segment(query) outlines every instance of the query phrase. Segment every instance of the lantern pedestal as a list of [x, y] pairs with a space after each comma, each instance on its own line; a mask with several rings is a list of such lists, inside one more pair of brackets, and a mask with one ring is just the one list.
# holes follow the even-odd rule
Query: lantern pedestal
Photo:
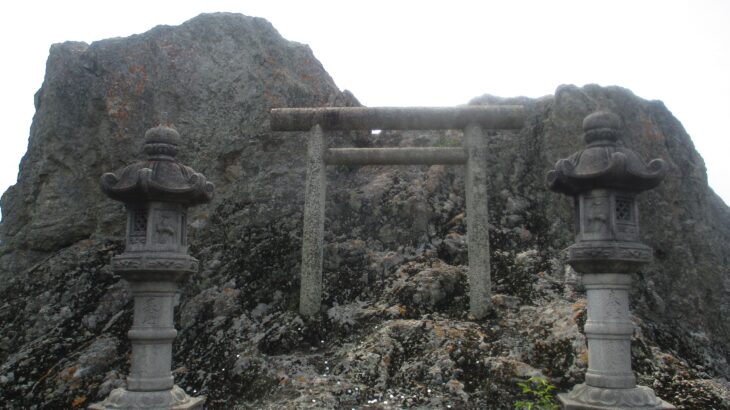
[[132, 345], [131, 366], [127, 380], [127, 387], [115, 389], [104, 401], [90, 406], [91, 410], [131, 409], [202, 409], [205, 397], [189, 397], [182, 389], [175, 385], [171, 372], [172, 352], [172, 345], [177, 332], [174, 327], [174, 309], [178, 302], [178, 283], [197, 270], [198, 260], [187, 255], [147, 252], [128, 252], [114, 258], [112, 262], [113, 269], [129, 282], [134, 298], [134, 315], [132, 329], [127, 333]]
[[[666, 410], [677, 409], [674, 406], [656, 397], [651, 389], [647, 387], [641, 386], [631, 389], [604, 389], [588, 386], [584, 384], [580, 384], [575, 386], [570, 393], [563, 394], [559, 394], [558, 398], [564, 410], [606, 410], [610, 409], [635, 410]], [[658, 405], [652, 406], [620, 405], [607, 404], [607, 403], [624, 402], [646, 402], [648, 397], [652, 397], [660, 402]], [[602, 404], [590, 404], [596, 402]]]
[[94, 404], [89, 407], [90, 410], [150, 409], [183, 410], [203, 409], [204, 398], [198, 397], [190, 397], [179, 387], [175, 385], [170, 390], [156, 391], [132, 391], [122, 388], [115, 389], [110, 394], [103, 402]]
[[582, 275], [582, 281], [587, 293], [587, 309], [588, 317], [585, 326], [585, 333], [588, 345], [589, 365], [585, 378], [585, 383], [575, 386], [570, 393], [558, 395], [565, 409], [670, 409], [675, 408], [656, 397], [652, 389], [636, 385], [636, 379], [631, 369], [631, 338], [634, 328], [629, 316], [629, 293], [631, 282], [631, 275], [622, 273], [594, 273]]

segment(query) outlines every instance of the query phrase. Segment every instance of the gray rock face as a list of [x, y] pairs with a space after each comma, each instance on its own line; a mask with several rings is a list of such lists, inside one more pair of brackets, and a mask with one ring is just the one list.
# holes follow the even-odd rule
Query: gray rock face
[[[730, 269], [730, 243], [730, 210], [708, 186], [702, 158], [697, 154], [687, 133], [661, 102], [641, 100], [625, 89], [590, 86], [580, 89], [570, 86], [558, 87], [548, 116], [543, 120], [547, 158], [552, 160], [566, 153], [564, 143], [579, 149], [580, 122], [573, 119], [571, 129], [559, 128], [562, 118], [590, 113], [590, 109], [605, 108], [618, 114], [623, 120], [624, 144], [637, 152], [644, 159], [661, 158], [669, 164], [668, 174], [658, 188], [638, 196], [641, 218], [641, 240], [654, 249], [654, 262], [636, 276], [635, 286], [640, 287], [632, 297], [635, 312], [652, 322], [658, 332], [655, 336], [674, 350], [701, 362], [723, 375], [729, 372], [727, 342], [730, 337], [730, 327], [726, 321], [728, 293], [722, 284], [726, 283]], [[660, 334], [674, 334], [671, 341]]]
[[[93, 176], [130, 162], [140, 150], [145, 129], [169, 119], [186, 138], [182, 152], [196, 153], [180, 159], [207, 175], [214, 175], [214, 184], [240, 190], [246, 178], [280, 178], [288, 175], [261, 175], [258, 168], [262, 163], [284, 167], [289, 163], [281, 156], [294, 147], [282, 148], [289, 141], [266, 137], [268, 109], [272, 107], [347, 104], [346, 100], [306, 46], [285, 41], [266, 20], [231, 14], [201, 15], [177, 28], [160, 26], [143, 35], [92, 43], [64, 43], [51, 46], [44, 85], [36, 95], [37, 111], [31, 131], [33, 141], [21, 163], [19, 181], [3, 196], [2, 207], [7, 216], [2, 225], [3, 248], [13, 250], [15, 255], [2, 260], [6, 269], [22, 269], [37, 255], [54, 251], [95, 234], [118, 232], [116, 205], [103, 200]], [[264, 192], [249, 193], [254, 196], [267, 196], [265, 184], [257, 184]], [[17, 258], [23, 252], [28, 258]]]
[[[53, 45], [18, 183], [2, 196], [3, 221], [0, 230], [0, 399], [8, 408], [72, 408], [99, 401], [122, 384], [129, 369], [127, 332], [133, 315], [129, 287], [108, 267], [111, 257], [121, 253], [125, 211], [118, 204], [103, 197], [98, 185], [100, 175], [137, 159], [146, 129], [167, 118], [183, 135], [180, 160], [206, 175], [216, 186], [216, 199], [189, 214], [190, 251], [202, 265], [183, 288], [173, 366], [176, 383], [192, 395], [206, 395], [208, 407], [312, 408], [377, 405], [387, 409], [407, 406], [504, 408], [520, 396], [513, 379], [543, 374], [564, 391], [582, 380], [587, 361], [584, 336], [585, 301], [566, 266], [564, 249], [573, 242], [571, 203], [545, 189], [544, 176], [556, 161], [580, 149], [581, 119], [601, 107], [622, 117], [626, 144], [643, 158], [663, 158], [670, 168], [661, 186], [639, 197], [643, 241], [655, 250], [655, 262], [634, 276], [633, 319], [639, 326], [632, 343], [633, 364], [640, 384], [650, 386], [662, 397], [681, 408], [728, 408], [730, 323], [730, 209], [707, 187], [704, 166], [682, 126], [660, 102], [643, 100], [622, 88], [560, 86], [554, 95], [540, 99], [480, 97], [471, 102], [525, 104], [530, 116], [522, 131], [489, 135], [490, 247], [495, 313], [481, 321], [468, 322], [463, 171], [455, 167], [329, 167], [325, 226], [323, 322], [310, 323], [297, 315], [301, 245], [305, 142], [302, 135], [270, 133], [267, 112], [271, 107], [356, 105], [353, 96], [339, 90], [306, 46], [283, 40], [267, 21], [231, 14], [202, 15], [178, 27], [158, 27], [141, 35], [86, 44], [68, 43]], [[332, 136], [339, 146], [461, 146], [461, 132], [384, 132], [379, 135], [340, 133]]]

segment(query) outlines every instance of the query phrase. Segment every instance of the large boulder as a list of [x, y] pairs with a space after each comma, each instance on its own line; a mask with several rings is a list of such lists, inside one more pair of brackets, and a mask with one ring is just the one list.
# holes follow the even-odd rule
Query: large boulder
[[[481, 321], [468, 321], [463, 169], [448, 166], [368, 167], [329, 167], [325, 232], [324, 291], [322, 321], [309, 321], [297, 315], [304, 176], [305, 135], [270, 132], [267, 112], [272, 107], [357, 105], [354, 96], [340, 91], [306, 46], [284, 40], [267, 21], [234, 14], [207, 14], [175, 27], [162, 26], [128, 38], [52, 46], [43, 87], [38, 93], [28, 152], [22, 161], [18, 183], [3, 194], [0, 253], [0, 398], [9, 408], [74, 408], [103, 399], [112, 389], [123, 384], [129, 364], [130, 289], [109, 267], [110, 258], [123, 250], [124, 208], [100, 194], [99, 175], [138, 160], [145, 130], [161, 122], [172, 122], [184, 140], [179, 158], [216, 183], [216, 197], [209, 205], [193, 208], [188, 219], [192, 254], [201, 260], [201, 270], [184, 285], [176, 322], [179, 329], [173, 365], [176, 382], [192, 395], [207, 395], [209, 408], [338, 408], [346, 406], [507, 408], [521, 396], [515, 381], [542, 373], [562, 390], [582, 381], [587, 359], [584, 336], [585, 302], [576, 275], [566, 266], [564, 249], [573, 242], [571, 200], [546, 190], [544, 176], [557, 160], [581, 149], [581, 119], [598, 108], [612, 110], [624, 119], [624, 143], [646, 159], [663, 158], [671, 169], [662, 186], [640, 196], [642, 239], [655, 249], [655, 262], [636, 274], [632, 298], [637, 330], [632, 355], [639, 379], [672, 403], [685, 408], [728, 407], [730, 325], [724, 319], [730, 312], [730, 211], [707, 185], [704, 164], [678, 120], [659, 101], [646, 101], [619, 87], [560, 86], [554, 95], [536, 99], [481, 96], [470, 104], [524, 104], [529, 117], [522, 131], [489, 133], [489, 207], [494, 313]], [[385, 132], [379, 133], [335, 133], [329, 143], [340, 146], [455, 146], [461, 144], [461, 132]]]

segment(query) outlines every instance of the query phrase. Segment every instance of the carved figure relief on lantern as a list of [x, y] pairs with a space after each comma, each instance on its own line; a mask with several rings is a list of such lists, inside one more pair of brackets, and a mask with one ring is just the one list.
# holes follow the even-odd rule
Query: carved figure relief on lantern
[[589, 195], [580, 198], [580, 214], [583, 220], [580, 225], [582, 228], [580, 232], [579, 240], [605, 240], [610, 238], [610, 229], [608, 217], [610, 213], [608, 208], [610, 200], [609, 194], [602, 190], [598, 190]]
[[157, 298], [148, 297], [141, 300], [140, 304], [140, 308], [141, 326], [153, 326], [157, 325], [158, 321], [161, 311]]
[[161, 252], [185, 252], [187, 251], [183, 234], [185, 221], [184, 212], [181, 207], [175, 204], [163, 203], [152, 203], [150, 207], [150, 228], [151, 244], [147, 248], [150, 250]]
[[173, 215], [169, 212], [161, 211], [158, 215], [158, 220], [155, 229], [157, 244], [162, 245], [167, 245], [175, 243], [175, 239], [176, 233], [175, 226], [176, 224], [171, 221], [177, 215]]
[[581, 196], [579, 200], [579, 230], [578, 241], [604, 241], [608, 240], [631, 241], [637, 241], [639, 237], [636, 204], [633, 194], [627, 193], [615, 193], [598, 189]]

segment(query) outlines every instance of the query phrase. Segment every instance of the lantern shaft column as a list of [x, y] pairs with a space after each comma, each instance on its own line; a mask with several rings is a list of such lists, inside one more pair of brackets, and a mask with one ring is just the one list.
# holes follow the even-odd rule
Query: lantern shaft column
[[173, 282], [132, 282], [131, 285], [134, 296], [134, 316], [132, 329], [128, 333], [132, 346], [132, 352], [130, 372], [127, 381], [128, 389], [136, 391], [153, 391], [170, 389], [175, 385], [171, 372], [172, 350], [172, 344], [177, 332], [174, 327], [173, 318], [177, 288], [177, 284]]
[[632, 388], [636, 386], [636, 379], [631, 369], [631, 339], [634, 329], [629, 317], [629, 290], [631, 282], [631, 276], [626, 274], [609, 274], [586, 274], [582, 276], [582, 282], [586, 289], [587, 294], [588, 316], [585, 326], [585, 332], [588, 343], [589, 365], [586, 375], [586, 383], [592, 386], [610, 388]]

